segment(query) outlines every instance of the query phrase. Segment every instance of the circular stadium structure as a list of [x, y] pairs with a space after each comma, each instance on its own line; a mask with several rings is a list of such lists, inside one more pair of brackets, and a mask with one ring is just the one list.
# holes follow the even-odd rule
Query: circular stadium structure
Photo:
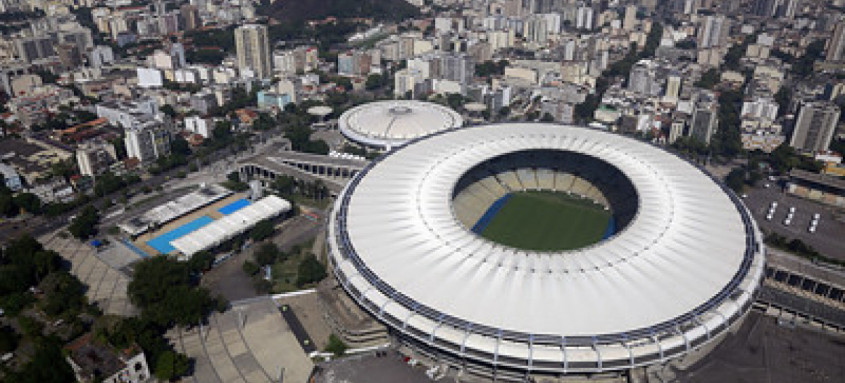
[[463, 126], [462, 116], [448, 107], [433, 103], [410, 100], [392, 100], [368, 103], [360, 105], [345, 112], [340, 116], [339, 127], [342, 133], [349, 139], [364, 145], [385, 149], [401, 145], [413, 139], [441, 131]]
[[[362, 307], [388, 325], [395, 336], [421, 353], [478, 374], [520, 379], [529, 374], [560, 374], [620, 371], [674, 360], [687, 355], [703, 354], [746, 316], [763, 277], [764, 255], [761, 234], [743, 204], [730, 191], [690, 163], [649, 144], [597, 130], [549, 124], [504, 124], [451, 130], [415, 140], [371, 163], [348, 184], [335, 204], [329, 227], [329, 257], [339, 282]], [[533, 192], [560, 194], [587, 201], [610, 215], [611, 230], [599, 239], [568, 249], [535, 250], [501, 243], [480, 235], [477, 225], [507, 196]]]

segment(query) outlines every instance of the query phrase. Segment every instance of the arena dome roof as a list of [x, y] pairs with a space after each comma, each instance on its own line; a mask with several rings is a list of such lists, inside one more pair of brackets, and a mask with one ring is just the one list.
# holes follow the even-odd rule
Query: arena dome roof
[[463, 122], [462, 117], [458, 113], [447, 107], [433, 103], [411, 100], [392, 100], [367, 103], [348, 110], [341, 115], [339, 121], [339, 128], [344, 135], [352, 140], [365, 145], [383, 148], [387, 148], [404, 144], [410, 140], [437, 132], [462, 126]]
[[[365, 308], [402, 334], [435, 349], [488, 364], [538, 371], [588, 372], [625, 369], [681, 355], [717, 336], [747, 313], [763, 273], [764, 259], [760, 231], [736, 196], [691, 164], [659, 148], [627, 137], [590, 129], [550, 124], [504, 124], [457, 129], [413, 141], [369, 165], [348, 185], [336, 203], [330, 226], [330, 253], [336, 275], [348, 292]], [[502, 155], [535, 150], [576, 153], [595, 158], [619, 170], [636, 189], [636, 213], [624, 229], [611, 238], [588, 247], [562, 252], [534, 252], [505, 247], [478, 236], [459, 222], [453, 208], [453, 193], [460, 178], [478, 165]]]

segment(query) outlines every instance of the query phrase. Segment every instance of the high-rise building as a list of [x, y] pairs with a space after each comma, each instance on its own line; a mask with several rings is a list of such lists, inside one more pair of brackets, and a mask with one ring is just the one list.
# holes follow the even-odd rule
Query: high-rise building
[[781, 0], [756, 0], [753, 4], [752, 10], [752, 14], [762, 17], [770, 17], [774, 16], [778, 4]]
[[549, 35], [549, 26], [547, 21], [544, 17], [537, 15], [539, 16], [532, 16], [525, 21], [523, 33], [524, 38], [529, 42], [535, 42], [544, 46], [547, 43]]
[[185, 30], [192, 30], [197, 28], [201, 26], [201, 20], [199, 16], [198, 8], [196, 6], [189, 4], [183, 4], [180, 8], [180, 12], [184, 27]]
[[721, 15], [712, 16], [712, 15], [705, 18], [700, 27], [698, 37], [698, 48], [700, 49], [726, 46], [730, 29], [730, 21], [725, 16]]
[[711, 139], [717, 128], [718, 124], [718, 108], [715, 102], [703, 100], [696, 103], [693, 112], [690, 127], [690, 136], [691, 136], [706, 144], [710, 143]]
[[266, 25], [252, 24], [247, 24], [239, 27], [235, 30], [235, 42], [237, 55], [238, 69], [242, 72], [250, 72], [255, 78], [268, 78], [272, 76], [271, 54], [268, 37], [268, 31]]
[[682, 79], [681, 74], [677, 72], [673, 72], [668, 75], [667, 79], [665, 92], [664, 96], [667, 100], [674, 101], [678, 100], [680, 94], [680, 90], [682, 83]]
[[628, 5], [625, 9], [624, 17], [623, 22], [623, 29], [627, 31], [631, 31], [635, 28], [637, 21], [637, 5]]
[[132, 158], [136, 158], [142, 162], [149, 162], [166, 155], [170, 154], [170, 133], [161, 123], [151, 120], [149, 120], [126, 129], [126, 136], [124, 140], [126, 145], [127, 157]]
[[39, 37], [20, 38], [15, 41], [15, 47], [18, 55], [23, 62], [31, 63], [36, 60], [56, 55], [53, 42], [48, 36], [41, 36]]
[[827, 150], [830, 144], [838, 123], [840, 115], [840, 109], [834, 104], [830, 102], [823, 102], [815, 101], [804, 103], [801, 107], [790, 142], [790, 146], [799, 150], [807, 152], [815, 152]]
[[467, 55], [462, 55], [456, 54], [454, 55], [445, 55], [441, 57], [440, 64], [440, 77], [443, 79], [455, 81], [464, 85], [468, 84], [474, 74], [475, 69], [475, 65], [471, 57]]
[[837, 23], [830, 41], [826, 54], [826, 60], [830, 62], [840, 62], [845, 61], [845, 21], [841, 21]]
[[107, 170], [117, 159], [116, 152], [112, 144], [104, 141], [89, 141], [80, 145], [76, 152], [76, 156], [80, 173], [82, 176], [93, 176], [101, 174]]
[[646, 60], [642, 60], [633, 65], [629, 74], [628, 89], [633, 92], [644, 95], [655, 95], [659, 89], [659, 85], [656, 81], [656, 74], [654, 68], [653, 62]]
[[175, 69], [179, 69], [183, 68], [188, 64], [186, 63], [185, 50], [183, 44], [177, 42], [172, 44], [170, 50], [170, 54], [172, 62], [172, 67]]
[[577, 9], [576, 20], [576, 28], [581, 29], [592, 30], [594, 21], [594, 12], [592, 7], [582, 6]]

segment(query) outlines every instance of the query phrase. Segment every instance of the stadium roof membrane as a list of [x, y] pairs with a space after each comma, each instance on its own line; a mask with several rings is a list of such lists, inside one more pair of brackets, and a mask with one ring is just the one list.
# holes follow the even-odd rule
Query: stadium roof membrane
[[360, 105], [345, 112], [340, 116], [339, 127], [342, 133], [350, 139], [362, 144], [382, 148], [387, 148], [403, 144], [410, 140], [437, 132], [462, 126], [463, 120], [460, 114], [445, 106], [433, 103], [411, 100], [391, 100], [374, 102]]
[[[437, 349], [490, 364], [549, 371], [600, 371], [628, 368], [680, 355], [715, 337], [747, 312], [762, 275], [764, 260], [760, 233], [742, 203], [722, 186], [690, 163], [646, 143], [596, 130], [549, 124], [505, 124], [458, 129], [416, 140], [371, 164], [354, 179], [337, 201], [330, 228], [330, 251], [336, 274], [348, 292], [369, 311], [402, 333]], [[462, 175], [480, 163], [508, 153], [543, 149], [567, 151], [593, 156], [620, 170], [635, 185], [639, 208], [630, 223], [614, 237], [585, 248], [559, 252], [534, 252], [505, 247], [476, 235], [458, 221], [451, 206], [455, 185]]]

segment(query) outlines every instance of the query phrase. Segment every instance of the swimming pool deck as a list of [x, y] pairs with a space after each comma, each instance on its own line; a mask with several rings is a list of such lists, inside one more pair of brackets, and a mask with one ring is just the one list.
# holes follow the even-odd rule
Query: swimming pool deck
[[157, 250], [147, 244], [147, 242], [163, 234], [176, 229], [203, 216], [208, 216], [215, 220], [222, 218], [224, 215], [218, 211], [222, 208], [229, 205], [240, 199], [247, 199], [248, 193], [237, 193], [225, 198], [168, 223], [157, 230], [143, 234], [134, 241], [135, 246], [152, 256], [161, 254]]

